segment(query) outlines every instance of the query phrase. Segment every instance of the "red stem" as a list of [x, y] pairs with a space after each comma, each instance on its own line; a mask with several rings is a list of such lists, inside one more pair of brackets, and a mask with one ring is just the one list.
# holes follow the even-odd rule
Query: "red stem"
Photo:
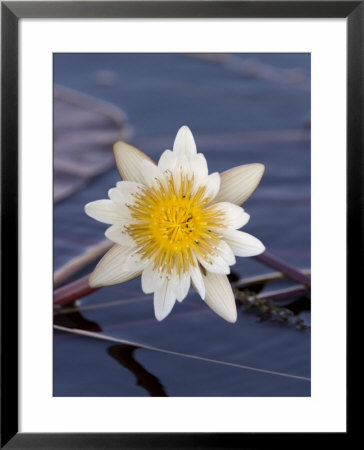
[[90, 275], [89, 274], [77, 280], [59, 288], [54, 291], [54, 306], [65, 306], [71, 304], [79, 298], [86, 296], [94, 292], [100, 288], [91, 288], [88, 282]]
[[287, 277], [305, 286], [310, 289], [311, 287], [311, 281], [310, 277], [298, 270], [284, 262], [275, 257], [268, 252], [265, 252], [261, 254], [253, 257], [258, 261], [264, 264], [277, 270], [282, 273]]

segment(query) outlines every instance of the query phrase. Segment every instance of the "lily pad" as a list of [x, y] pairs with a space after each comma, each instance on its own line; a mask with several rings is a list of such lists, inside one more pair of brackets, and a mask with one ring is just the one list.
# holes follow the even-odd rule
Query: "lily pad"
[[128, 139], [131, 130], [127, 122], [125, 113], [120, 109], [110, 104], [61, 86], [55, 86], [54, 91], [54, 203], [62, 200], [75, 192], [88, 180], [110, 168], [114, 161], [112, 149], [113, 143], [119, 139]]

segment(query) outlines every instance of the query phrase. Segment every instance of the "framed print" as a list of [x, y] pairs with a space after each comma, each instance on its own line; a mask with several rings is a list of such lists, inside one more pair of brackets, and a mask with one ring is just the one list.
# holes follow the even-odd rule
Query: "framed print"
[[264, 2], [120, 1], [114, 2], [2, 2], [2, 448], [211, 448], [249, 447], [284, 438], [293, 446], [295, 439], [334, 435], [347, 440], [347, 303], [357, 286], [362, 265], [363, 2]]

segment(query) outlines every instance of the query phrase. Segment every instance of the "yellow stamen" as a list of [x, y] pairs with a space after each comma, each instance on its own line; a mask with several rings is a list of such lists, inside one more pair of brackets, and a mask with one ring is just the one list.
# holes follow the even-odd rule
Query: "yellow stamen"
[[209, 199], [206, 194], [206, 186], [201, 186], [194, 190], [195, 179], [180, 172], [179, 174], [166, 173], [165, 180], [156, 180], [154, 187], [140, 189], [134, 196], [135, 200], [133, 204], [129, 205], [131, 216], [135, 221], [125, 229], [138, 245], [141, 258], [148, 258], [153, 263], [153, 269], [163, 271], [169, 274], [173, 272], [179, 274], [188, 272], [189, 267], [196, 264], [195, 255], [209, 261], [216, 251], [220, 237], [210, 229], [223, 227], [224, 214], [212, 206], [207, 206]]

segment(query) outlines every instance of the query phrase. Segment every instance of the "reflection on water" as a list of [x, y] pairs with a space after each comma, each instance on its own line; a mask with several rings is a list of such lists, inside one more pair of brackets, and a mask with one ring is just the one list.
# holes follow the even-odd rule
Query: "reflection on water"
[[70, 311], [65, 314], [61, 312], [57, 314], [54, 314], [54, 325], [57, 325], [70, 328], [75, 328], [83, 330], [91, 331], [96, 332], [101, 332], [102, 328], [95, 322], [87, 319], [80, 313], [76, 307], [75, 307]]
[[[159, 379], [147, 371], [134, 357], [134, 351], [141, 347], [130, 345], [122, 344], [120, 345], [114, 345], [107, 348], [107, 353], [124, 367], [136, 376], [137, 380], [137, 385], [143, 388], [152, 396], [159, 397], [168, 396], [164, 390], [164, 386], [160, 383]], [[54, 325], [58, 325], [64, 327], [97, 332], [104, 331], [96, 322], [86, 319], [79, 311], [76, 307], [72, 307], [72, 309], [68, 309], [66, 314], [61, 311], [54, 315]]]
[[164, 396], [168, 396], [158, 378], [148, 372], [134, 357], [134, 351], [140, 347], [136, 346], [123, 344], [121, 345], [115, 345], [108, 347], [107, 351], [109, 355], [119, 362], [124, 367], [133, 373], [137, 379], [137, 385], [145, 389], [152, 396], [159, 397]]

